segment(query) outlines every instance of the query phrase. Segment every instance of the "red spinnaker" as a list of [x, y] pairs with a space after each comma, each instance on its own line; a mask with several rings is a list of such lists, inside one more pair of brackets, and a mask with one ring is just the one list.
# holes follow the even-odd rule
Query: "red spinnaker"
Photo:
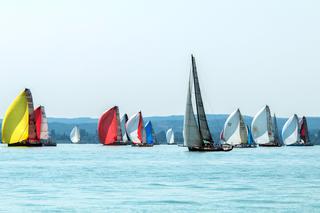
[[100, 118], [98, 122], [98, 132], [100, 143], [104, 144], [105, 145], [109, 145], [115, 143], [117, 140], [118, 142], [118, 128], [120, 124], [117, 118], [118, 107], [116, 106], [115, 106], [104, 113]]

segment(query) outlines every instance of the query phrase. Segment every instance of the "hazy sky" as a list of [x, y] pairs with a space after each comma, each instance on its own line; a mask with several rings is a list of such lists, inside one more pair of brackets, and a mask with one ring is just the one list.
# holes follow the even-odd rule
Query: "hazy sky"
[[84, 116], [97, 117], [108, 108], [118, 104], [121, 113], [126, 112], [131, 114], [141, 109], [144, 115], [161, 115], [184, 114], [185, 108], [187, 83], [190, 67], [190, 54], [194, 53], [197, 60], [200, 82], [207, 113], [230, 113], [239, 107], [244, 114], [253, 115], [266, 103], [280, 116], [288, 116], [293, 113], [320, 116], [320, 27], [320, 2], [316, 0], [270, 0], [266, 1], [246, 0], [210, 0], [206, 1], [170, 0], [126, 0], [85, 0], [17, 1], [9, 0], [0, 2], [0, 117], [2, 117], [9, 104], [25, 86], [31, 89], [35, 103], [45, 105], [48, 116], [65, 117], [77, 117]]

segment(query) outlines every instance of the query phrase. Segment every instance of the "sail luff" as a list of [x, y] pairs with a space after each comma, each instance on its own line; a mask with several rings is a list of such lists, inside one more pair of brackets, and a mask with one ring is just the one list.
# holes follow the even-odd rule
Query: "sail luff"
[[202, 99], [197, 70], [195, 59], [193, 55], [191, 56], [192, 60], [192, 69], [194, 85], [195, 95], [196, 102], [197, 116], [200, 133], [201, 137], [204, 141], [204, 143], [213, 143], [213, 139], [211, 134], [209, 128], [206, 116]]
[[243, 117], [239, 109], [238, 108], [239, 112], [239, 122], [240, 132], [239, 132], [240, 134], [241, 144], [248, 144], [248, 131], [246, 127], [246, 125], [244, 121]]
[[37, 144], [41, 142], [37, 139], [36, 131], [35, 118], [34, 111], [34, 107], [32, 95], [30, 90], [29, 89], [25, 89], [25, 91], [27, 99], [29, 115], [29, 135], [28, 142], [32, 144]]
[[267, 118], [267, 122], [268, 134], [269, 140], [270, 142], [274, 142], [273, 126], [272, 118], [270, 109], [268, 105], [266, 107]]

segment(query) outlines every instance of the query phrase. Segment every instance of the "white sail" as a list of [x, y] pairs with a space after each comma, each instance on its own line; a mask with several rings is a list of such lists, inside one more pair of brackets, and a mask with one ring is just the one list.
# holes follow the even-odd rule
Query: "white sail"
[[247, 142], [248, 134], [247, 129], [245, 125], [241, 114], [239, 109], [238, 109], [235, 111], [229, 116], [224, 125], [223, 136], [223, 138], [227, 144], [235, 145], [246, 144]]
[[127, 134], [126, 127], [126, 123], [128, 119], [127, 118], [127, 114], [124, 114], [121, 118], [120, 122], [122, 135], [123, 141], [124, 142], [128, 142], [129, 140]]
[[78, 127], [79, 126], [75, 126], [72, 130], [70, 134], [70, 139], [72, 143], [79, 143], [81, 138], [80, 137], [80, 131]]
[[41, 106], [41, 111], [42, 115], [41, 124], [40, 139], [43, 140], [48, 140], [49, 138], [48, 123], [48, 121], [46, 115], [45, 110], [43, 106]]
[[192, 81], [193, 83], [192, 70], [190, 73], [188, 88], [187, 95], [186, 112], [185, 110], [184, 123], [183, 133], [184, 141], [184, 145], [190, 147], [202, 147], [203, 143], [200, 134], [195, 117], [192, 104], [192, 95], [191, 97], [192, 91]]
[[299, 120], [297, 115], [295, 114], [288, 119], [284, 126], [282, 130], [282, 135], [283, 141], [285, 145], [291, 145], [297, 143], [299, 143], [300, 139], [299, 132]]
[[167, 129], [166, 135], [167, 143], [170, 144], [174, 144], [175, 143], [174, 138], [174, 133], [172, 128], [171, 127], [168, 131]]
[[145, 132], [143, 119], [141, 113], [142, 112], [138, 112], [129, 119], [126, 124], [126, 128], [129, 138], [133, 143], [137, 144], [142, 143], [146, 143], [146, 134]]
[[253, 119], [251, 129], [253, 138], [257, 144], [267, 144], [274, 141], [272, 130], [272, 126], [271, 115], [270, 110], [268, 106], [266, 106], [260, 110], [255, 116]]

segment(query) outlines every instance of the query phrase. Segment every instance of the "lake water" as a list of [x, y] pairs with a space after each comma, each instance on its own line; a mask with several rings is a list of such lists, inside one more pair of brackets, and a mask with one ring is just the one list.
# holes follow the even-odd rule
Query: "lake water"
[[9, 148], [4, 145], [0, 145], [0, 211], [22, 212], [41, 211], [86, 212], [227, 212], [320, 212], [320, 146], [306, 147], [260, 148], [252, 149], [235, 149], [231, 152], [203, 153], [191, 153], [182, 147], [162, 145], [151, 148], [139, 148], [127, 146], [115, 147], [108, 147], [96, 144], [92, 145], [86, 145], [58, 144], [58, 147], [28, 148]]

